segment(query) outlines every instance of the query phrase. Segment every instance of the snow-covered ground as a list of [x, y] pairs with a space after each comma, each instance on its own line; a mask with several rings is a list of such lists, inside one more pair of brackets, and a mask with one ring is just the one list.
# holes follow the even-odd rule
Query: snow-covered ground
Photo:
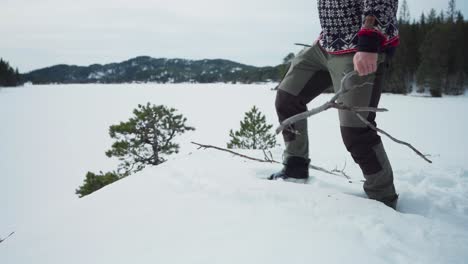
[[[268, 122], [276, 125], [273, 85], [179, 84], [164, 85], [150, 84], [125, 84], [121, 85], [76, 85], [36, 86], [0, 90], [0, 239], [15, 231], [13, 235], [0, 244], [0, 264], [147, 263], [451, 263], [467, 263], [468, 259], [468, 96], [437, 98], [384, 95], [380, 104], [391, 112], [379, 114], [378, 125], [397, 137], [410, 142], [433, 159], [432, 165], [426, 163], [407, 148], [383, 138], [394, 170], [396, 183], [400, 196], [399, 213], [366, 198], [361, 188], [362, 175], [341, 143], [337, 114], [333, 109], [311, 118], [309, 124], [311, 158], [313, 164], [331, 169], [346, 166], [346, 172], [352, 176], [354, 183], [349, 183], [344, 179], [311, 170], [312, 179], [309, 184], [266, 181], [262, 179], [279, 169], [278, 165], [257, 163], [214, 150], [198, 150], [190, 141], [225, 147], [230, 129], [238, 129], [245, 112], [255, 105], [267, 116]], [[148, 168], [80, 200], [73, 192], [81, 184], [87, 171], [108, 171], [116, 168], [117, 162], [103, 155], [112, 143], [108, 135], [108, 126], [128, 119], [136, 105], [148, 102], [174, 107], [188, 118], [188, 124], [198, 129], [178, 138], [182, 150], [160, 166]], [[322, 95], [311, 103], [311, 107], [321, 104], [332, 95]], [[281, 160], [282, 146], [272, 150], [276, 159]], [[244, 151], [244, 153], [262, 158], [262, 152]]]

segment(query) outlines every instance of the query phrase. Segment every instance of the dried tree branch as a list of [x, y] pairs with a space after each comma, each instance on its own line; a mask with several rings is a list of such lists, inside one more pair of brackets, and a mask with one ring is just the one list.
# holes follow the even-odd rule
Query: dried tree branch
[[5, 240], [12, 236], [15, 232], [11, 232], [8, 236], [3, 239], [0, 239], [0, 243], [4, 242]]
[[383, 108], [365, 107], [353, 107], [347, 106], [342, 103], [338, 103], [332, 102], [332, 107], [340, 110], [344, 110], [356, 112], [388, 112], [388, 109]]
[[271, 151], [268, 151], [268, 154], [266, 150], [263, 150], [264, 156], [266, 158], [263, 158], [267, 161], [274, 163], [274, 159], [272, 154]]
[[351, 177], [349, 176], [344, 172], [347, 164], [345, 160], [345, 162], [343, 167], [340, 171], [337, 167], [333, 170], [331, 171], [334, 172], [338, 172], [340, 173], [348, 179], [351, 179]]
[[427, 158], [427, 155], [424, 155], [409, 143], [406, 142], [395, 138], [385, 131], [376, 127], [358, 113], [354, 111], [352, 111], [359, 119], [372, 129], [379, 132], [383, 134], [395, 142], [406, 146], [413, 150], [415, 153], [425, 160], [430, 163], [432, 163], [432, 161]]
[[312, 45], [300, 43], [294, 43], [294, 45], [306, 47], [312, 47]]
[[208, 149], [210, 148], [222, 151], [227, 152], [240, 157], [256, 161], [266, 163], [281, 163], [279, 162], [271, 159], [261, 159], [255, 158], [238, 153], [230, 150], [214, 146], [201, 144], [194, 142], [190, 142], [193, 144], [198, 146], [198, 149], [204, 148], [202, 149]]
[[[282, 164], [281, 162], [274, 160], [272, 155], [270, 151], [268, 155], [265, 150], [263, 152], [265, 156], [263, 160], [238, 153], [224, 148], [217, 147], [215, 146], [202, 144], [194, 142], [190, 142], [193, 144], [198, 146], [198, 149], [209, 149], [209, 148], [227, 152], [236, 156], [237, 156], [251, 160], [260, 162], [265, 163], [269, 163]], [[324, 173], [336, 176], [343, 176], [350, 181], [349, 182], [349, 183], [353, 183], [353, 182], [349, 180], [352, 179], [344, 172], [344, 168], [343, 170], [339, 170], [335, 169], [332, 171], [330, 171], [321, 167], [310, 164], [309, 163], [309, 168], [319, 171], [324, 172]]]
[[[280, 133], [288, 127], [295, 123], [299, 121], [327, 110], [331, 108], [336, 108], [341, 107], [336, 101], [340, 96], [354, 89], [362, 87], [368, 85], [373, 85], [373, 83], [368, 82], [358, 85], [356, 85], [348, 89], [345, 88], [344, 83], [350, 78], [357, 74], [354, 70], [344, 76], [341, 81], [341, 88], [329, 101], [318, 107], [302, 113], [293, 116], [283, 121], [280, 125], [276, 130], [276, 134]], [[377, 112], [382, 112], [386, 109], [381, 109], [365, 107], [355, 107], [355, 109], [362, 110]]]
[[332, 108], [353, 112], [357, 117], [369, 127], [375, 131], [379, 132], [393, 140], [395, 142], [406, 146], [413, 150], [415, 153], [426, 161], [430, 163], [433, 162], [426, 157], [429, 155], [424, 155], [410, 144], [406, 142], [397, 139], [392, 136], [383, 130], [378, 128], [373, 125], [359, 114], [359, 112], [385, 112], [389, 110], [381, 108], [365, 107], [353, 107], [347, 106], [341, 103], [337, 103], [336, 100], [342, 95], [354, 89], [367, 85], [372, 85], [372, 83], [367, 82], [360, 85], [356, 85], [348, 88], [344, 85], [347, 80], [353, 76], [357, 74], [354, 70], [344, 75], [341, 81], [341, 88], [329, 101], [318, 107], [310, 110], [291, 117], [283, 121], [280, 125], [276, 130], [276, 134], [278, 134], [285, 130], [291, 131], [292, 124], [329, 109]]

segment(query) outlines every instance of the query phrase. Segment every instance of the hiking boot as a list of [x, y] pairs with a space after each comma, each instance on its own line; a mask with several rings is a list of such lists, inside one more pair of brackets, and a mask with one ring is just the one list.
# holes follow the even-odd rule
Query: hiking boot
[[396, 210], [398, 199], [399, 197], [396, 193], [395, 195], [390, 197], [379, 200], [381, 202], [395, 210]]
[[269, 176], [269, 180], [281, 180], [299, 183], [306, 183], [309, 177], [309, 167], [310, 159], [304, 159], [306, 158], [292, 156], [287, 159], [282, 170]]

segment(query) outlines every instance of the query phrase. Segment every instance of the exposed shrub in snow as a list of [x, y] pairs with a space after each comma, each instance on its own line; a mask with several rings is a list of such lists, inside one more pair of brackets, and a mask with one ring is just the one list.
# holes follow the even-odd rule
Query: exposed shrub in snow
[[83, 185], [80, 186], [76, 191], [76, 193], [80, 198], [90, 194], [100, 189], [105, 186], [114, 182], [120, 179], [122, 177], [117, 174], [118, 173], [112, 172], [108, 172], [106, 173], [100, 172], [100, 174], [95, 174], [91, 172], [86, 173], [86, 178]]
[[110, 127], [109, 132], [111, 138], [115, 140], [110, 150], [105, 153], [109, 157], [117, 157], [121, 162], [118, 169], [119, 172], [126, 176], [134, 172], [140, 171], [147, 165], [157, 165], [162, 163], [167, 160], [163, 157], [179, 151], [179, 145], [173, 142], [176, 135], [195, 129], [185, 125], [186, 119], [183, 115], [177, 114], [175, 109], [166, 107], [161, 105], [158, 106], [148, 103], [145, 105], [138, 105], [138, 108], [133, 111], [134, 116], [127, 121]]
[[270, 132], [273, 126], [266, 123], [265, 115], [260, 112], [255, 105], [250, 111], [245, 113], [244, 120], [240, 122], [240, 130], [236, 131], [230, 130], [231, 141], [227, 144], [227, 148], [252, 149], [265, 149], [272, 148], [276, 146], [276, 138], [274, 134]]

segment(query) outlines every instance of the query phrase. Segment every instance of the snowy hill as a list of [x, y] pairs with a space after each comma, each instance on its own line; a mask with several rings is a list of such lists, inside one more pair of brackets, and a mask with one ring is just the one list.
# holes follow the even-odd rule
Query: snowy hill
[[[360, 172], [342, 146], [336, 112], [329, 111], [314, 117], [310, 121], [312, 163], [328, 168], [345, 165], [354, 182], [311, 170], [312, 179], [308, 185], [269, 181], [262, 179], [280, 167], [242, 159], [216, 150], [199, 150], [188, 142], [195, 141], [224, 147], [230, 128], [237, 128], [244, 113], [255, 103], [267, 116], [268, 122], [274, 123], [276, 119], [273, 106], [274, 93], [269, 90], [271, 85], [117, 85], [113, 87], [95, 85], [37, 86], [29, 88], [0, 90], [0, 121], [7, 129], [0, 130], [0, 211], [0, 238], [7, 236], [13, 230], [15, 234], [0, 244], [0, 263], [17, 264], [96, 263], [403, 263], [465, 263], [468, 258], [468, 200], [467, 124], [461, 118], [468, 110], [468, 97], [450, 97], [439, 99], [384, 95], [380, 104], [391, 111], [378, 116], [379, 125], [396, 136], [411, 142], [425, 153], [432, 153], [433, 165], [427, 164], [406, 148], [384, 139], [395, 173], [396, 185], [401, 198], [398, 213], [377, 202], [366, 199], [362, 190]], [[82, 181], [86, 171], [108, 170], [115, 167], [115, 162], [106, 158], [103, 153], [111, 144], [106, 132], [110, 124], [126, 120], [136, 104], [147, 102], [172, 106], [183, 113], [197, 130], [180, 137], [181, 152], [160, 166], [148, 168], [82, 199], [77, 198], [73, 191]], [[211, 97], [228, 98], [207, 104], [203, 99]], [[246, 154], [262, 158], [264, 153], [253, 151], [242, 151]], [[331, 97], [325, 94], [311, 104], [317, 105]], [[282, 147], [272, 150], [275, 158], [280, 160]]]
[[146, 56], [141, 56], [118, 63], [112, 63], [103, 65], [95, 64], [88, 66], [62, 65], [57, 65], [33, 71], [23, 75], [23, 80], [38, 84], [63, 83], [119, 83], [142, 82], [171, 83], [203, 83], [226, 82], [240, 82], [244, 83], [276, 81], [280, 78], [279, 66], [275, 67], [259, 67], [251, 66], [227, 60], [219, 59], [211, 59], [197, 60], [154, 58]]

